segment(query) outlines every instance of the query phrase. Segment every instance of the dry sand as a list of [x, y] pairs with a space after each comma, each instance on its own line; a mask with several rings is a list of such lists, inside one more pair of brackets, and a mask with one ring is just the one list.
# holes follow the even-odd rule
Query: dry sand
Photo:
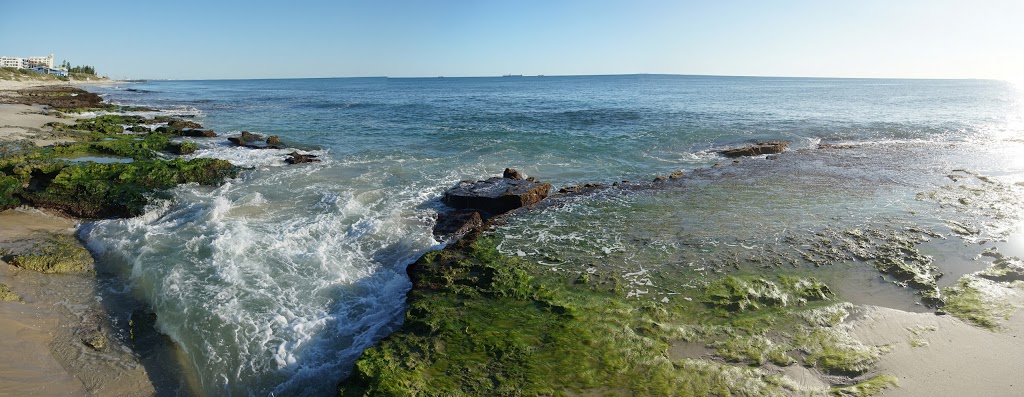
[[[68, 122], [68, 120], [55, 117], [56, 113], [44, 106], [36, 105], [4, 104], [0, 102], [0, 141], [12, 141], [26, 139], [30, 140], [38, 146], [46, 146], [67, 140], [55, 139], [48, 134], [50, 129], [43, 126], [48, 122]], [[70, 82], [54, 81], [18, 81], [0, 80], [0, 97], [11, 95], [13, 90], [48, 85], [68, 85]]]

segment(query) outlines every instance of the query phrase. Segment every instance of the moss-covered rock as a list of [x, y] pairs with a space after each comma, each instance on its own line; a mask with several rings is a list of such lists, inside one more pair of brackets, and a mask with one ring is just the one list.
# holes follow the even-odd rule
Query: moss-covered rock
[[[239, 169], [227, 161], [215, 159], [164, 160], [155, 152], [170, 145], [166, 135], [151, 134], [144, 138], [120, 137], [116, 139], [91, 141], [64, 146], [16, 151], [14, 155], [0, 158], [0, 204], [9, 207], [23, 204], [52, 209], [68, 215], [86, 218], [122, 217], [140, 215], [151, 198], [160, 197], [162, 191], [183, 183], [195, 183], [212, 186], [237, 175]], [[88, 162], [74, 163], [63, 160], [63, 156], [80, 155], [103, 155], [112, 154], [134, 158], [133, 163], [102, 163]]]
[[57, 234], [39, 243], [28, 253], [16, 255], [11, 259], [10, 264], [17, 267], [42, 273], [59, 274], [91, 272], [93, 268], [93, 259], [90, 254], [74, 236]]
[[0, 283], [0, 301], [20, 301], [21, 297], [12, 291], [10, 289], [6, 284]]

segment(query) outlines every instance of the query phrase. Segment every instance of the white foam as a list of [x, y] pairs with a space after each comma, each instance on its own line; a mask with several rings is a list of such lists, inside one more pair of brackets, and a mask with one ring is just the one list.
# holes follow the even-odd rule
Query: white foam
[[[409, 286], [403, 267], [436, 243], [430, 235], [429, 208], [418, 209], [424, 193], [444, 188], [426, 178], [412, 178], [408, 187], [395, 187], [386, 192], [370, 184], [348, 185], [337, 175], [347, 163], [326, 161], [311, 167], [299, 166], [248, 175], [244, 182], [229, 182], [220, 187], [184, 186], [174, 189], [175, 200], [162, 202], [135, 219], [96, 221], [84, 229], [83, 236], [101, 257], [125, 264], [125, 276], [157, 311], [159, 328], [175, 340], [193, 361], [207, 394], [321, 394], [328, 391], [362, 350], [397, 326], [403, 312], [404, 293]], [[255, 156], [251, 164], [268, 165], [266, 150], [206, 148], [209, 154], [239, 159], [239, 152]]]

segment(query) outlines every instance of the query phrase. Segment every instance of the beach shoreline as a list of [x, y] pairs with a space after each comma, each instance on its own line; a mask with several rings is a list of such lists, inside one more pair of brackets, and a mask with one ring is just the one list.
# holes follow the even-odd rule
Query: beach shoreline
[[[96, 361], [99, 357], [81, 344], [80, 331], [74, 324], [96, 325], [112, 342], [118, 335], [110, 323], [113, 317], [98, 300], [97, 275], [41, 275], [3, 263], [0, 280], [23, 298], [24, 302], [0, 302], [0, 317], [5, 325], [0, 330], [1, 347], [32, 357], [43, 355], [38, 361], [0, 365], [0, 383], [24, 394], [87, 395], [152, 395], [158, 392], [151, 380], [155, 377], [138, 358], [130, 354], [117, 358], [99, 358], [112, 364], [91, 375], [78, 368], [83, 361]], [[897, 377], [900, 387], [886, 389], [881, 395], [970, 394], [982, 391], [995, 394], [1015, 392], [1020, 385], [999, 383], [1024, 369], [1011, 361], [1024, 353], [1024, 316], [1020, 315], [1020, 288], [1007, 288], [1002, 292], [1015, 307], [997, 329], [985, 329], [951, 316], [912, 312], [868, 305], [852, 305], [850, 319], [844, 323], [857, 340], [871, 346], [889, 346], [876, 364], [857, 380], [883, 374]], [[82, 220], [22, 207], [0, 212], [0, 245], [30, 245], [52, 234], [77, 235]], [[0, 140], [30, 139], [37, 144], [52, 144], [56, 138], [44, 126], [59, 119], [42, 106], [0, 104]], [[765, 370], [780, 371], [806, 387], [825, 393], [831, 378], [817, 370], [791, 365], [780, 370], [766, 365]], [[952, 372], [950, 365], [962, 359], [970, 365]], [[18, 88], [37, 86], [36, 82], [19, 82]], [[719, 359], [712, 359], [716, 363], [730, 365]], [[60, 292], [49, 297], [48, 291]]]

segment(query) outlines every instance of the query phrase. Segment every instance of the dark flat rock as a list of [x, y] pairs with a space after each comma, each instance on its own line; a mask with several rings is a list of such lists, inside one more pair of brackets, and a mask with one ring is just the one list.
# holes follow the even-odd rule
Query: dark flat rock
[[550, 191], [552, 185], [531, 179], [514, 179], [499, 177], [494, 177], [486, 180], [474, 182], [470, 181], [463, 181], [446, 191], [442, 200], [447, 205], [453, 208], [480, 210], [492, 215], [502, 214], [520, 207], [532, 205], [546, 198]]

